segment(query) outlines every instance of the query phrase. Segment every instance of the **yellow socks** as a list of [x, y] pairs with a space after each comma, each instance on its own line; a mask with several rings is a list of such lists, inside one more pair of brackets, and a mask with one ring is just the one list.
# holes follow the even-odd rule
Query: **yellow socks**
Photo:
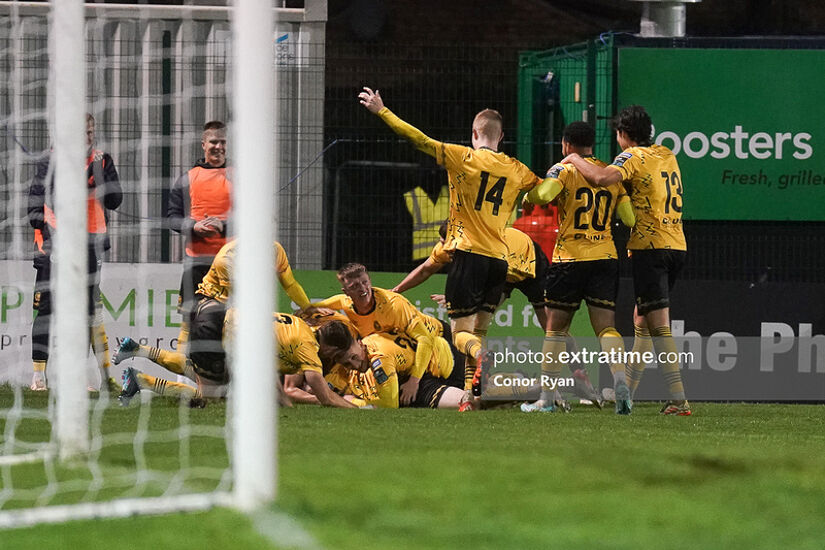
[[632, 352], [634, 358], [639, 358], [639, 361], [633, 360], [627, 364], [626, 370], [627, 384], [632, 393], [636, 390], [646, 367], [646, 363], [641, 359], [642, 355], [649, 352], [653, 352], [653, 344], [650, 333], [647, 328], [643, 328], [634, 324], [634, 342]]
[[656, 327], [650, 330], [654, 346], [664, 377], [673, 400], [680, 401], [685, 400], [685, 393], [681, 377], [676, 345], [669, 326], [664, 326], [660, 327]]

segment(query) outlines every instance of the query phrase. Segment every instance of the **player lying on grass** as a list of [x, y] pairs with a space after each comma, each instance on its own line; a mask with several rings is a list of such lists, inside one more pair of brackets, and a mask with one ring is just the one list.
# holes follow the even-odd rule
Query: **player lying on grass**
[[[546, 292], [550, 263], [540, 246], [524, 233], [514, 228], [506, 228], [504, 237], [508, 247], [507, 263], [508, 267], [506, 282], [498, 307], [517, 289], [526, 297], [533, 307], [540, 324], [545, 330], [549, 330], [548, 317], [548, 305]], [[392, 291], [403, 292], [420, 284], [452, 262], [453, 254], [443, 249], [446, 236], [446, 222], [439, 228], [440, 240], [434, 247], [429, 257], [405, 277]], [[571, 369], [577, 384], [573, 390], [580, 396], [592, 402], [601, 408], [604, 402], [600, 395], [593, 387], [585, 369]], [[443, 295], [433, 294], [431, 298], [444, 305]], [[566, 402], [558, 396], [560, 403]]]
[[[582, 300], [586, 301], [592, 327], [598, 337], [602, 351], [620, 353], [624, 350], [621, 337], [615, 328], [615, 311], [619, 280], [618, 256], [612, 237], [611, 223], [615, 212], [628, 227], [633, 227], [635, 219], [627, 194], [619, 183], [603, 188], [593, 187], [572, 164], [556, 164], [549, 170], [547, 179], [525, 196], [525, 200], [539, 205], [555, 200], [559, 211], [560, 225], [551, 265], [548, 270], [546, 291], [548, 318], [545, 341], [542, 352], [547, 359], [542, 366], [543, 379], [557, 379], [565, 363], [557, 357], [565, 351], [569, 327]], [[562, 154], [576, 153], [585, 158], [587, 163], [597, 166], [605, 165], [592, 155], [596, 131], [586, 122], [573, 122], [564, 129], [562, 140]], [[623, 362], [610, 363], [616, 397], [616, 414], [631, 414], [632, 405], [625, 377], [625, 366]], [[521, 405], [524, 412], [551, 412], [558, 409], [559, 391], [543, 388], [540, 399], [534, 403]]]
[[[216, 307], [213, 303], [202, 300], [198, 305], [193, 320], [190, 344], [190, 361], [191, 369], [187, 369], [186, 375], [197, 382], [198, 388], [188, 386], [189, 392], [175, 395], [183, 398], [196, 399], [200, 397], [223, 397], [230, 379], [226, 349], [230, 345], [234, 324], [234, 310], [226, 311]], [[322, 362], [318, 355], [320, 344], [310, 328], [300, 317], [276, 312], [273, 316], [273, 329], [277, 347], [279, 373], [283, 375], [295, 375], [299, 379], [295, 381], [299, 386], [305, 381], [321, 405], [348, 408], [356, 407], [332, 391], [324, 380]], [[125, 404], [141, 389], [157, 390], [158, 384], [157, 379], [136, 371], [131, 368], [126, 371], [121, 402]], [[278, 388], [282, 404], [289, 406], [290, 402], [279, 381]], [[167, 382], [162, 389], [169, 395]]]
[[[326, 377], [328, 384], [337, 392], [355, 399], [356, 403], [365, 403], [382, 408], [397, 408], [402, 405], [399, 398], [399, 385], [410, 375], [416, 360], [415, 342], [405, 336], [382, 333], [374, 333], [362, 339], [355, 338], [343, 323], [333, 321], [318, 330], [321, 343], [321, 355], [333, 366]], [[422, 377], [416, 399], [405, 407], [458, 409], [464, 399], [462, 357], [443, 337], [436, 337], [433, 351], [425, 372]], [[292, 384], [285, 382], [288, 388]]]
[[343, 293], [313, 304], [313, 307], [334, 309], [344, 313], [362, 338], [366, 337], [376, 332], [384, 332], [405, 336], [416, 344], [415, 364], [410, 366], [409, 376], [400, 389], [400, 403], [404, 406], [411, 404], [417, 399], [420, 382], [432, 358], [435, 338], [442, 336], [450, 338], [450, 326], [435, 318], [421, 313], [404, 297], [394, 292], [372, 286], [366, 267], [361, 264], [351, 263], [339, 270], [337, 277], [341, 284]]
[[[204, 299], [212, 299], [224, 305], [231, 294], [231, 282], [236, 250], [236, 240], [231, 240], [220, 249], [208, 271], [198, 286], [195, 298], [195, 304]], [[146, 358], [176, 374], [183, 374], [186, 367], [186, 357], [184, 353], [142, 345], [127, 336], [122, 342], [113, 359], [115, 366], [128, 358], [141, 357]], [[278, 280], [284, 290], [301, 310], [309, 305], [309, 301], [304, 290], [294, 277], [286, 254], [280, 243], [274, 241], [275, 253], [275, 268]]]
[[359, 101], [368, 110], [377, 116], [397, 134], [409, 141], [415, 148], [435, 158], [438, 164], [445, 167], [449, 181], [449, 220], [445, 249], [453, 252], [453, 265], [448, 274], [445, 291], [454, 344], [467, 358], [464, 387], [469, 391], [476, 372], [490, 357], [484, 352], [484, 338], [506, 282], [507, 262], [507, 248], [504, 238], [504, 229], [514, 209], [519, 193], [533, 188], [542, 181], [522, 163], [498, 150], [503, 138], [503, 123], [500, 112], [486, 108], [475, 115], [471, 129], [471, 147], [434, 140], [392, 113], [384, 104], [379, 92], [366, 87], [359, 95]]

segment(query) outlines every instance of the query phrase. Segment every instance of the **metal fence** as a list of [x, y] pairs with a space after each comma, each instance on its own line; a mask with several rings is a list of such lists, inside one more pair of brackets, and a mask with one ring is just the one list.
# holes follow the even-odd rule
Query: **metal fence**
[[[112, 243], [109, 260], [120, 262], [178, 261], [182, 253], [181, 238], [163, 225], [168, 193], [173, 181], [203, 155], [200, 144], [202, 125], [209, 120], [225, 120], [230, 126], [228, 157], [231, 165], [233, 132], [243, 131], [231, 125], [231, 33], [227, 7], [188, 8], [159, 6], [108, 7], [90, 4], [87, 8], [87, 84], [89, 111], [95, 116], [98, 147], [112, 154], [124, 191], [124, 202], [111, 216], [108, 224]], [[323, 170], [319, 160], [323, 137], [324, 43], [324, 13], [315, 21], [310, 10], [284, 9], [280, 14], [273, 43], [276, 57], [278, 96], [276, 110], [280, 237], [297, 266], [320, 269], [322, 260], [322, 198]], [[48, 154], [50, 140], [47, 107], [50, 101], [48, 82], [48, 6], [0, 4], [0, 70], [3, 92], [0, 102], [0, 162], [3, 168], [2, 259], [27, 258], [34, 249], [25, 211], [26, 196], [37, 160]]]
[[[504, 151], [523, 159], [538, 175], [559, 158], [560, 130], [565, 121], [587, 117], [597, 124], [600, 155], [608, 158], [617, 151], [607, 120], [615, 113], [612, 36], [549, 53], [562, 60], [558, 69], [581, 83], [578, 95], [554, 93], [555, 82], [544, 72], [532, 85], [544, 90], [528, 100], [542, 103], [544, 117], [525, 107], [523, 75], [532, 53], [509, 47], [422, 43], [392, 44], [347, 42], [325, 43], [323, 20], [296, 13], [283, 18], [274, 41], [279, 81], [278, 142], [279, 237], [297, 269], [336, 269], [346, 262], [360, 261], [374, 270], [407, 271], [425, 257], [437, 237], [437, 225], [447, 214], [446, 173], [429, 157], [415, 150], [357, 103], [357, 94], [363, 85], [379, 89], [387, 105], [397, 114], [435, 139], [469, 144], [472, 116], [485, 107], [498, 109], [504, 117]], [[230, 119], [231, 77], [229, 26], [225, 11], [195, 10], [185, 17], [164, 16], [148, 5], [128, 14], [106, 10], [90, 16], [87, 31], [90, 110], [97, 116], [98, 142], [115, 157], [126, 195], [123, 204], [110, 220], [113, 244], [110, 261], [177, 261], [181, 254], [180, 238], [162, 225], [167, 191], [176, 177], [200, 157], [200, 126], [211, 119]], [[0, 72], [2, 79], [0, 148], [3, 258], [24, 258], [33, 251], [25, 210], [25, 195], [36, 158], [48, 151], [47, 101], [48, 51], [45, 13], [14, 13], [0, 2]], [[690, 250], [685, 278], [767, 281], [819, 281], [825, 272], [825, 222], [691, 221], [684, 223]]]

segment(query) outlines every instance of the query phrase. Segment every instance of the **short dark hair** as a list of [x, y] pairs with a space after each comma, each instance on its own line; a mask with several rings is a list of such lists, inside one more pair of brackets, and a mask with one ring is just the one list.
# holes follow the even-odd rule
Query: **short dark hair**
[[367, 269], [363, 264], [357, 263], [348, 263], [338, 271], [337, 276], [338, 280], [342, 281], [345, 279], [350, 279], [367, 273]]
[[567, 125], [563, 132], [562, 140], [575, 147], [588, 148], [592, 148], [595, 143], [595, 130], [589, 123], [582, 121], [576, 121]]
[[621, 110], [615, 118], [613, 124], [615, 130], [625, 132], [632, 141], [643, 146], [651, 145], [652, 123], [650, 116], [642, 106], [638, 105], [631, 105]]
[[332, 321], [323, 325], [316, 330], [316, 335], [319, 345], [319, 356], [326, 368], [330, 368], [335, 364], [340, 362], [341, 355], [348, 350], [354, 342], [354, 338], [348, 327], [342, 321]]

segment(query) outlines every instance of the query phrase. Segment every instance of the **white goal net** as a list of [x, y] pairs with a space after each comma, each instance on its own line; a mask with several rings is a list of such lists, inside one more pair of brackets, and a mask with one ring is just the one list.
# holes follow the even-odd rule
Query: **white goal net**
[[[308, 1], [298, 8], [274, 7], [274, 3], [238, 0], [235, 6], [136, 6], [92, 4], [63, 0], [57, 3], [0, 2], [0, 192], [2, 196], [0, 270], [0, 527], [82, 518], [195, 509], [226, 503], [247, 509], [274, 497], [274, 427], [272, 358], [257, 355], [271, 337], [272, 274], [252, 251], [270, 247], [276, 230], [294, 268], [321, 268], [322, 167], [323, 123], [325, 1]], [[239, 260], [234, 287], [240, 326], [252, 327], [236, 337], [234, 361], [263, 365], [263, 375], [248, 369], [231, 381], [228, 401], [200, 399], [178, 342], [183, 317], [177, 307], [186, 243], [166, 219], [173, 183], [203, 156], [203, 125], [212, 120], [226, 123], [227, 180], [231, 180], [233, 203], [224, 234], [238, 238]], [[122, 200], [109, 209], [103, 193], [87, 193], [93, 182], [108, 182], [114, 166]], [[130, 399], [118, 400], [126, 368], [140, 374], [140, 391]], [[99, 261], [97, 293], [87, 289], [90, 249]], [[83, 142], [89, 113], [93, 116], [94, 143]], [[131, 354], [129, 344], [146, 351]]]

